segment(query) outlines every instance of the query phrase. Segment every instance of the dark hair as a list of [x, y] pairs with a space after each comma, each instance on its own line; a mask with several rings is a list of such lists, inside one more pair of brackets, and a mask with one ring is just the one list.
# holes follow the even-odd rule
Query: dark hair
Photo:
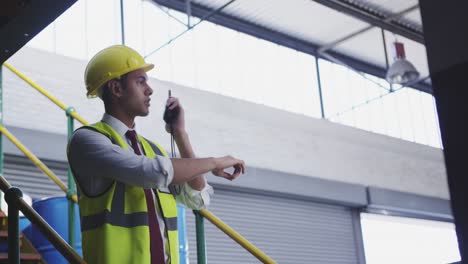
[[[100, 88], [101, 90], [101, 99], [102, 99], [104, 103], [105, 110], [107, 113], [109, 109], [107, 108], [110, 106], [112, 94], [108, 86], [109, 82], [107, 82]], [[115, 80], [119, 81], [124, 89], [126, 88], [126, 83], [128, 74], [125, 74], [120, 77], [121, 78], [116, 78]]]

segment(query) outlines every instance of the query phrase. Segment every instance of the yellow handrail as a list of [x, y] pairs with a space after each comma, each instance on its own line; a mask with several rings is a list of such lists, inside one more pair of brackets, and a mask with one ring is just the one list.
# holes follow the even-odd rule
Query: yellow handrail
[[[264, 263], [277, 263], [269, 257], [259, 249], [238, 233], [207, 210], [204, 209], [200, 211], [200, 214], [206, 218], [212, 223], [229, 236], [235, 241]], [[61, 108], [66, 111], [68, 111], [68, 107], [42, 88], [36, 84], [31, 80], [25, 76], [9, 64], [5, 62], [4, 65], [14, 73], [33, 87]], [[70, 115], [84, 125], [90, 124], [83, 118], [74, 111], [70, 111]], [[57, 186], [61, 184], [64, 188], [60, 187], [66, 192], [66, 188], [54, 174], [56, 180], [57, 179], [60, 183], [60, 184], [56, 182]], [[35, 158], [41, 164], [52, 174], [53, 174], [39, 159]], [[4, 127], [0, 126], [0, 132], [5, 133], [1, 130], [8, 132]], [[73, 195], [73, 200], [75, 201], [77, 195]], [[55, 180], [48, 174], [51, 179]], [[28, 155], [24, 150], [23, 152]], [[24, 146], [22, 147], [27, 150]], [[33, 154], [28, 151], [31, 155]]]
[[[66, 193], [67, 193], [67, 188], [63, 182], [40, 160], [15, 137], [2, 125], [0, 125], [0, 133], [4, 134], [13, 144], [17, 147], [40, 169], [50, 178]], [[73, 195], [72, 199], [76, 204], [78, 201], [77, 195]]]
[[[35, 83], [20, 72], [8, 63], [5, 62], [3, 65], [22, 79], [27, 82], [30, 86], [34, 88], [49, 99], [58, 106], [65, 111], [67, 111], [68, 107], [63, 103], [60, 101], [55, 97]], [[77, 120], [84, 125], [88, 125], [89, 124], [85, 119], [75, 112], [71, 110], [70, 114], [73, 118]]]
[[259, 249], [241, 235], [234, 230], [206, 209], [204, 209], [199, 211], [201, 215], [207, 219], [213, 224], [225, 233], [239, 244], [264, 263], [277, 263], [269, 257]]

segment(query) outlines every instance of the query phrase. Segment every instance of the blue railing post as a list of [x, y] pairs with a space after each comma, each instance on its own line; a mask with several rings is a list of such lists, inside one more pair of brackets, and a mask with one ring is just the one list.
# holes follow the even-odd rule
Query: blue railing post
[[22, 193], [21, 190], [15, 187], [10, 187], [5, 193], [5, 199], [8, 204], [8, 260], [10, 264], [20, 264], [20, 251], [19, 228], [19, 214], [18, 201], [19, 197], [22, 197]]
[[178, 212], [178, 227], [179, 249], [179, 263], [182, 264], [188, 264], [188, 244], [186, 228], [186, 211], [184, 207], [178, 204], [177, 206]]

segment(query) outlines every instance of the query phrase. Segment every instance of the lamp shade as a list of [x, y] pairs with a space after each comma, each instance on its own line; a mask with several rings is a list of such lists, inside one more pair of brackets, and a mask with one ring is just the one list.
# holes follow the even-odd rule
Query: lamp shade
[[403, 44], [399, 42], [395, 42], [394, 45], [395, 45], [396, 57], [394, 63], [388, 68], [386, 76], [387, 81], [394, 84], [404, 84], [415, 81], [417, 80], [420, 74], [416, 69], [411, 62], [407, 61], [405, 57], [405, 53]]

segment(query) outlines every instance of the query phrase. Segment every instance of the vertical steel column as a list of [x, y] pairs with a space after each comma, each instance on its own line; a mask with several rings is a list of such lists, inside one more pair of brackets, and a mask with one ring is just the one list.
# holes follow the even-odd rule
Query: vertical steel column
[[442, 139], [451, 202], [461, 258], [461, 263], [468, 263], [468, 208], [466, 204], [468, 197], [468, 179], [467, 174], [468, 170], [466, 154], [468, 147], [468, 127], [464, 118], [468, 115], [468, 91], [467, 87], [468, 81], [468, 36], [465, 32], [468, 24], [468, 17], [466, 13], [468, 6], [468, 1], [443, 1], [419, 0], [422, 21], [424, 29], [424, 39], [437, 109]]
[[194, 210], [196, 224], [196, 228], [197, 248], [197, 263], [200, 264], [206, 264], [206, 255], [205, 236], [204, 225], [204, 221], [203, 217], [198, 211]]
[[125, 45], [125, 32], [124, 15], [124, 5], [123, 0], [120, 0], [120, 8], [121, 24], [121, 39], [122, 45]]
[[5, 195], [5, 199], [8, 204], [8, 263], [13, 264], [20, 264], [20, 250], [19, 227], [19, 209], [17, 205], [18, 198], [23, 196], [21, 190], [15, 187], [11, 187], [6, 191]]
[[[381, 28], [382, 39], [384, 51], [385, 58], [386, 64], [386, 70], [387, 72], [389, 68], [389, 64], [388, 53], [386, 43], [385, 31], [382, 29]], [[389, 92], [393, 92], [393, 84], [389, 82], [390, 88]]]
[[[68, 228], [69, 226], [68, 233], [68, 242], [71, 247], [75, 249], [75, 220], [76, 222], [75, 215], [75, 204], [71, 197], [76, 194], [76, 186], [70, 166], [68, 166], [68, 189], [67, 193], [68, 203]], [[67, 108], [66, 113], [68, 124], [68, 139], [70, 139], [73, 133], [74, 129], [74, 119], [71, 115], [71, 112], [75, 111], [73, 107]]]
[[190, 21], [191, 15], [191, 0], [186, 0], [186, 6], [187, 22], [187, 28], [190, 29], [191, 27], [191, 19]]
[[319, 62], [319, 58], [317, 54], [315, 57], [316, 69], [316, 71], [318, 87], [320, 103], [321, 111], [321, 118], [324, 119], [325, 119], [325, 113], [323, 103], [322, 87], [320, 73]]

